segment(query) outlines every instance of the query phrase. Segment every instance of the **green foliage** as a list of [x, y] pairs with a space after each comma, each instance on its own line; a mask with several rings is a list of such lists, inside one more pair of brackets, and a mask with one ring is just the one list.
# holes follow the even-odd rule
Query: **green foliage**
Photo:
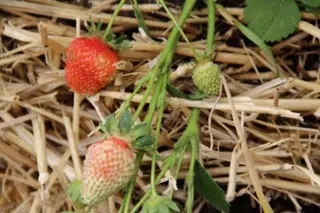
[[135, 143], [135, 144], [136, 149], [143, 150], [147, 150], [145, 151], [152, 149], [152, 147], [155, 143], [156, 142], [155, 137], [154, 137], [150, 135], [145, 135], [143, 136], [142, 136], [136, 139], [134, 143]]
[[115, 49], [117, 49], [128, 48], [130, 46], [130, 42], [125, 35], [121, 36], [117, 38], [114, 34], [108, 34], [105, 38], [105, 39], [108, 43], [111, 46]]
[[116, 115], [114, 114], [112, 114], [108, 116], [104, 122], [99, 125], [101, 126], [99, 126], [101, 131], [102, 131], [110, 136], [112, 133], [117, 131], [117, 124]]
[[247, 5], [244, 11], [245, 15], [245, 19], [248, 23], [248, 27], [256, 34], [261, 38], [266, 41], [278, 41], [286, 37], [292, 33], [296, 30], [297, 25], [301, 18], [300, 12], [297, 4], [292, 0], [246, 0]]
[[73, 202], [77, 208], [85, 207], [82, 201], [81, 194], [81, 188], [82, 182], [81, 180], [77, 180], [70, 183], [67, 189], [67, 193], [70, 198]]
[[132, 122], [132, 117], [130, 111], [126, 108], [121, 114], [119, 120], [119, 129], [121, 134], [126, 134], [130, 131], [133, 121]]
[[[117, 37], [114, 34], [110, 33], [104, 36], [104, 40], [111, 46], [115, 49], [127, 48], [130, 46], [130, 42], [125, 35]], [[102, 26], [103, 23], [100, 19], [97, 23], [97, 25], [90, 15], [89, 19], [89, 23], [86, 27], [87, 32], [88, 30], [89, 35], [97, 35], [101, 37], [102, 39], [103, 35]]]
[[147, 26], [140, 9], [138, 4], [137, 1], [138, 0], [131, 0], [131, 1], [133, 8], [136, 19], [137, 18], [139, 26], [144, 30], [147, 35], [149, 35], [149, 32]]
[[135, 125], [132, 129], [130, 133], [131, 136], [134, 141], [141, 137], [146, 135], [150, 133], [151, 129], [151, 127], [146, 123], [142, 123]]
[[320, 7], [309, 7], [307, 6], [305, 7], [307, 11], [315, 14], [320, 14]]
[[168, 197], [161, 196], [157, 195], [155, 195], [151, 197], [144, 203], [141, 213], [165, 213], [180, 212], [180, 210], [176, 203], [175, 203]]
[[229, 205], [225, 199], [225, 197], [224, 192], [201, 165], [198, 161], [196, 161], [195, 166], [195, 175], [194, 179], [195, 189], [207, 200], [216, 208], [221, 211], [228, 212], [229, 212]]
[[181, 98], [185, 99], [194, 100], [201, 100], [207, 96], [206, 94], [199, 91], [196, 91], [195, 94], [191, 94], [189, 95], [184, 93], [177, 88], [170, 84], [167, 84], [166, 90], [167, 88], [167, 90], [172, 96]]
[[142, 123], [133, 125], [133, 120], [130, 112], [126, 107], [121, 113], [117, 120], [117, 115], [113, 113], [107, 117], [105, 121], [101, 123], [99, 127], [101, 131], [105, 133], [107, 137], [114, 135], [120, 135], [130, 140], [130, 144], [137, 150], [142, 151], [152, 151], [155, 143], [155, 137], [151, 135], [151, 126], [146, 123]]
[[320, 0], [299, 0], [302, 2], [306, 5], [312, 7], [320, 7]]

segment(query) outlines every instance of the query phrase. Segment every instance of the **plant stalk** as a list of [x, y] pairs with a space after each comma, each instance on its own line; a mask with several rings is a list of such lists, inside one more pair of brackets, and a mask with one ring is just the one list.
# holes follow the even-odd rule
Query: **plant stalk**
[[107, 29], [106, 29], [103, 37], [105, 41], [106, 38], [110, 33], [112, 25], [116, 17], [119, 13], [122, 7], [126, 1], [127, 0], [121, 0], [116, 9], [113, 13], [111, 18], [108, 24]]
[[213, 0], [209, 0], [207, 4], [208, 10], [208, 17], [209, 21], [208, 22], [207, 37], [206, 50], [205, 57], [207, 57], [211, 59], [212, 52], [214, 47], [214, 43], [215, 27], [215, 7], [214, 2]]
[[132, 195], [133, 190], [135, 185], [136, 179], [136, 174], [137, 174], [141, 163], [143, 158], [144, 153], [143, 152], [139, 152], [136, 157], [135, 167], [134, 170], [134, 174], [135, 174], [129, 184], [127, 193], [126, 194], [124, 199], [123, 204], [120, 209], [119, 212], [128, 213], [129, 211], [130, 203]]

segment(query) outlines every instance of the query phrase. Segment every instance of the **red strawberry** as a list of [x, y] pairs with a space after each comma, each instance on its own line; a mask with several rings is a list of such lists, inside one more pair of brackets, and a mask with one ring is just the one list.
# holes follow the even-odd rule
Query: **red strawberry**
[[115, 63], [119, 61], [119, 58], [116, 52], [110, 47], [105, 44], [100, 38], [96, 37], [86, 38], [88, 37], [79, 37], [72, 41], [66, 51], [66, 79], [69, 86], [73, 91], [84, 94], [92, 95], [96, 93], [101, 89], [107, 85], [110, 81], [116, 69]]
[[93, 206], [98, 203], [127, 185], [134, 173], [135, 155], [133, 150], [128, 145], [126, 141], [115, 137], [111, 137], [108, 139], [97, 142], [89, 147], [84, 164], [83, 182], [81, 192], [83, 203], [90, 206]]

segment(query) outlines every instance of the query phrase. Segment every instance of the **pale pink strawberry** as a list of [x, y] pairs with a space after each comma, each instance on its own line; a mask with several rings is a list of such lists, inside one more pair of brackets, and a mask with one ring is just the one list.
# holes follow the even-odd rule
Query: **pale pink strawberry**
[[128, 184], [132, 177], [134, 172], [135, 156], [134, 152], [124, 140], [115, 137], [111, 137], [107, 139], [97, 142], [89, 147], [84, 164], [83, 182], [81, 190], [82, 199], [84, 204], [92, 206], [107, 198], [112, 194], [120, 190]]

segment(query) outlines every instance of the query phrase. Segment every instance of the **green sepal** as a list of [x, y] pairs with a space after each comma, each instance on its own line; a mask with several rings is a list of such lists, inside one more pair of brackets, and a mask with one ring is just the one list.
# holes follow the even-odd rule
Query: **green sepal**
[[72, 182], [68, 185], [67, 192], [67, 193], [70, 198], [73, 202], [76, 207], [79, 208], [85, 207], [84, 206], [81, 195], [81, 188], [82, 182], [81, 180], [77, 180]]
[[98, 23], [96, 25], [93, 19], [92, 20], [92, 16], [90, 16], [89, 19], [89, 23], [86, 27], [86, 29], [89, 33], [90, 34], [94, 34], [101, 35], [101, 29], [103, 22], [99, 19]]
[[133, 8], [134, 14], [138, 21], [139, 25], [145, 32], [149, 37], [150, 35], [150, 34], [148, 30], [148, 28], [144, 19], [142, 13], [136, 0], [131, 0], [131, 1]]
[[146, 123], [139, 123], [141, 124], [134, 125], [129, 134], [133, 141], [134, 141], [140, 137], [142, 136], [149, 135], [151, 130], [150, 126]]
[[138, 138], [133, 142], [134, 144], [135, 149], [140, 150], [145, 150], [145, 151], [149, 150], [153, 150], [154, 145], [156, 140], [155, 137], [154, 137], [150, 135], [146, 135], [142, 136]]
[[130, 47], [130, 42], [125, 35], [123, 35], [117, 38], [114, 34], [110, 33], [106, 35], [105, 34], [104, 40], [111, 46], [115, 49], [127, 48]]
[[132, 117], [130, 111], [126, 108], [120, 115], [118, 126], [119, 129], [121, 134], [123, 135], [127, 134], [130, 130], [132, 126], [133, 122]]
[[169, 93], [174, 97], [183, 98], [183, 99], [196, 100], [200, 100], [204, 99], [207, 95], [204, 93], [200, 91], [197, 91], [193, 94], [188, 95], [188, 94], [183, 93], [182, 91], [170, 84], [167, 84], [166, 88]]
[[114, 114], [109, 115], [104, 122], [99, 125], [99, 129], [105, 133], [109, 136], [113, 134], [113, 133], [118, 131], [118, 127], [116, 117], [117, 116], [113, 113]]

